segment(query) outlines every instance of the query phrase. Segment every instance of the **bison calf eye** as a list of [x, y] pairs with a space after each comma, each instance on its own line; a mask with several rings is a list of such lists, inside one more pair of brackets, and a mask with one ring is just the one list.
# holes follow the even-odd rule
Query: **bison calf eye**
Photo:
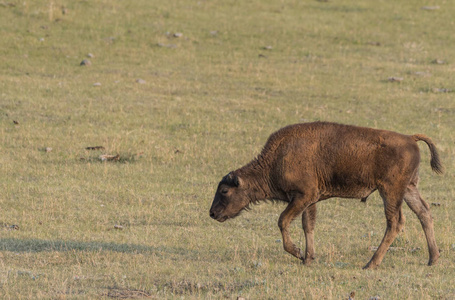
[[221, 194], [226, 195], [228, 193], [228, 189], [222, 189], [221, 192]]

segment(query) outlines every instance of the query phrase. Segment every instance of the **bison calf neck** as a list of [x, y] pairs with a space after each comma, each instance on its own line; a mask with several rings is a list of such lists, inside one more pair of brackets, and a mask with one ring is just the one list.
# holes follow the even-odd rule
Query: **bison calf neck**
[[[323, 122], [290, 125], [272, 134], [258, 157], [243, 167], [231, 172], [222, 179], [218, 186], [210, 211], [210, 216], [220, 222], [235, 217], [252, 203], [268, 199], [283, 201], [289, 203], [279, 217], [278, 224], [282, 234], [284, 250], [308, 264], [314, 259], [314, 230], [316, 218], [316, 202], [333, 197], [352, 198], [365, 198], [377, 189], [383, 200], [387, 225], [384, 237], [376, 252], [364, 268], [373, 268], [379, 265], [392, 242], [401, 230], [405, 221], [401, 208], [403, 199], [420, 220], [428, 244], [429, 254], [429, 265], [435, 264], [439, 257], [439, 253], [434, 234], [433, 221], [428, 204], [423, 200], [417, 188], [419, 179], [418, 170], [421, 156], [416, 141], [423, 141], [428, 145], [431, 155], [431, 168], [437, 173], [442, 173], [442, 168], [436, 148], [429, 137], [421, 134], [405, 135], [389, 131]], [[306, 243], [305, 253], [294, 244], [289, 234], [289, 224], [301, 214]]]

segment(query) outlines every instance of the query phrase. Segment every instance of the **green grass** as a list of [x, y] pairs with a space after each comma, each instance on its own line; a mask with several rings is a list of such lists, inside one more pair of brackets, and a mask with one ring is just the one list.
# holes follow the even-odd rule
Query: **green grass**
[[[455, 9], [448, 2], [402, 1], [284, 1], [268, 0], [236, 1], [16, 1], [0, 2], [0, 264], [0, 299], [142, 298], [171, 299], [178, 298], [317, 299], [343, 299], [355, 290], [357, 300], [378, 296], [382, 299], [453, 299], [455, 295], [454, 161], [455, 151], [455, 111], [453, 74], [455, 37], [453, 32]], [[386, 225], [380, 196], [374, 194], [366, 205], [357, 200], [332, 199], [320, 204], [315, 238], [317, 258], [312, 266], [303, 266], [283, 250], [277, 221], [284, 204], [262, 204], [222, 225], [207, 216], [216, 186], [222, 176], [250, 161], [260, 150], [270, 133], [288, 124], [319, 120], [331, 121], [392, 130], [410, 134], [425, 133], [435, 140], [447, 172], [442, 177], [430, 172], [428, 148], [422, 144], [421, 192], [432, 206], [437, 241], [443, 253], [437, 266], [426, 267], [428, 255], [424, 235], [416, 216], [405, 206], [406, 228], [392, 246], [405, 249], [388, 253], [379, 269], [367, 272], [360, 269], [374, 254], [368, 247], [379, 245]], [[304, 248], [303, 232], [297, 219], [292, 226], [293, 239]], [[119, 160], [102, 162], [98, 157], [103, 154], [120, 155]], [[79, 66], [88, 53], [93, 53], [92, 66]], [[429, 11], [420, 7], [440, 4], [440, 9]], [[87, 146], [103, 146], [105, 150], [85, 151]], [[402, 82], [389, 82], [388, 77], [404, 77]], [[444, 64], [431, 63], [436, 59], [444, 60]], [[436, 89], [450, 89], [446, 94]], [[173, 37], [179, 31], [183, 37]]]

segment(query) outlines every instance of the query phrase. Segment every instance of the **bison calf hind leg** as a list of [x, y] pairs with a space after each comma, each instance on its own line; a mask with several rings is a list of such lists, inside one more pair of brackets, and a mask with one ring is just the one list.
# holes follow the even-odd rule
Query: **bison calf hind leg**
[[365, 265], [364, 269], [375, 268], [380, 265], [389, 247], [395, 239], [398, 234], [404, 226], [405, 219], [402, 213], [401, 205], [403, 200], [403, 193], [401, 189], [397, 186], [395, 187], [390, 187], [381, 191], [380, 192], [381, 196], [383, 199], [386, 219], [387, 225], [384, 237], [379, 246], [377, 250], [367, 265]]
[[410, 208], [417, 216], [419, 219], [425, 234], [428, 246], [429, 254], [429, 260], [428, 265], [434, 265], [437, 261], [440, 255], [436, 242], [435, 238], [433, 221], [428, 204], [423, 200], [415, 184], [410, 184], [407, 188], [404, 199], [407, 204]]

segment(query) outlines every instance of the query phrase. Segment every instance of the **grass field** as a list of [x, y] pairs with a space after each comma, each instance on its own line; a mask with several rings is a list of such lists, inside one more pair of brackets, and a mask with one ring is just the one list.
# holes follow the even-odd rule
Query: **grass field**
[[[455, 82], [455, 37], [453, 33], [455, 8], [449, 0], [371, 1], [336, 0], [323, 1], [233, 0], [43, 1], [0, 1], [0, 299], [196, 299], [225, 299], [346, 299], [353, 290], [357, 299], [455, 299], [455, 171]], [[365, 205], [358, 200], [332, 199], [319, 205], [315, 238], [317, 258], [312, 266], [303, 266], [283, 250], [277, 220], [285, 205], [264, 203], [224, 224], [211, 220], [208, 213], [218, 181], [230, 171], [244, 165], [258, 154], [270, 133], [288, 124], [324, 120], [397, 131], [408, 134], [423, 133], [434, 138], [447, 171], [442, 176], [431, 173], [428, 149], [423, 143], [420, 191], [432, 207], [437, 241], [442, 252], [438, 265], [426, 267], [428, 256], [424, 234], [415, 215], [405, 206], [406, 226], [377, 270], [361, 270], [373, 254], [369, 247], [378, 246], [386, 229], [382, 201], [375, 192]], [[302, 248], [305, 240], [298, 220], [294, 221], [291, 235]], [[100, 155], [118, 156], [113, 160], [100, 161]], [[90, 66], [79, 65], [84, 58], [92, 61]], [[85, 150], [94, 146], [105, 147], [97, 150]]]

